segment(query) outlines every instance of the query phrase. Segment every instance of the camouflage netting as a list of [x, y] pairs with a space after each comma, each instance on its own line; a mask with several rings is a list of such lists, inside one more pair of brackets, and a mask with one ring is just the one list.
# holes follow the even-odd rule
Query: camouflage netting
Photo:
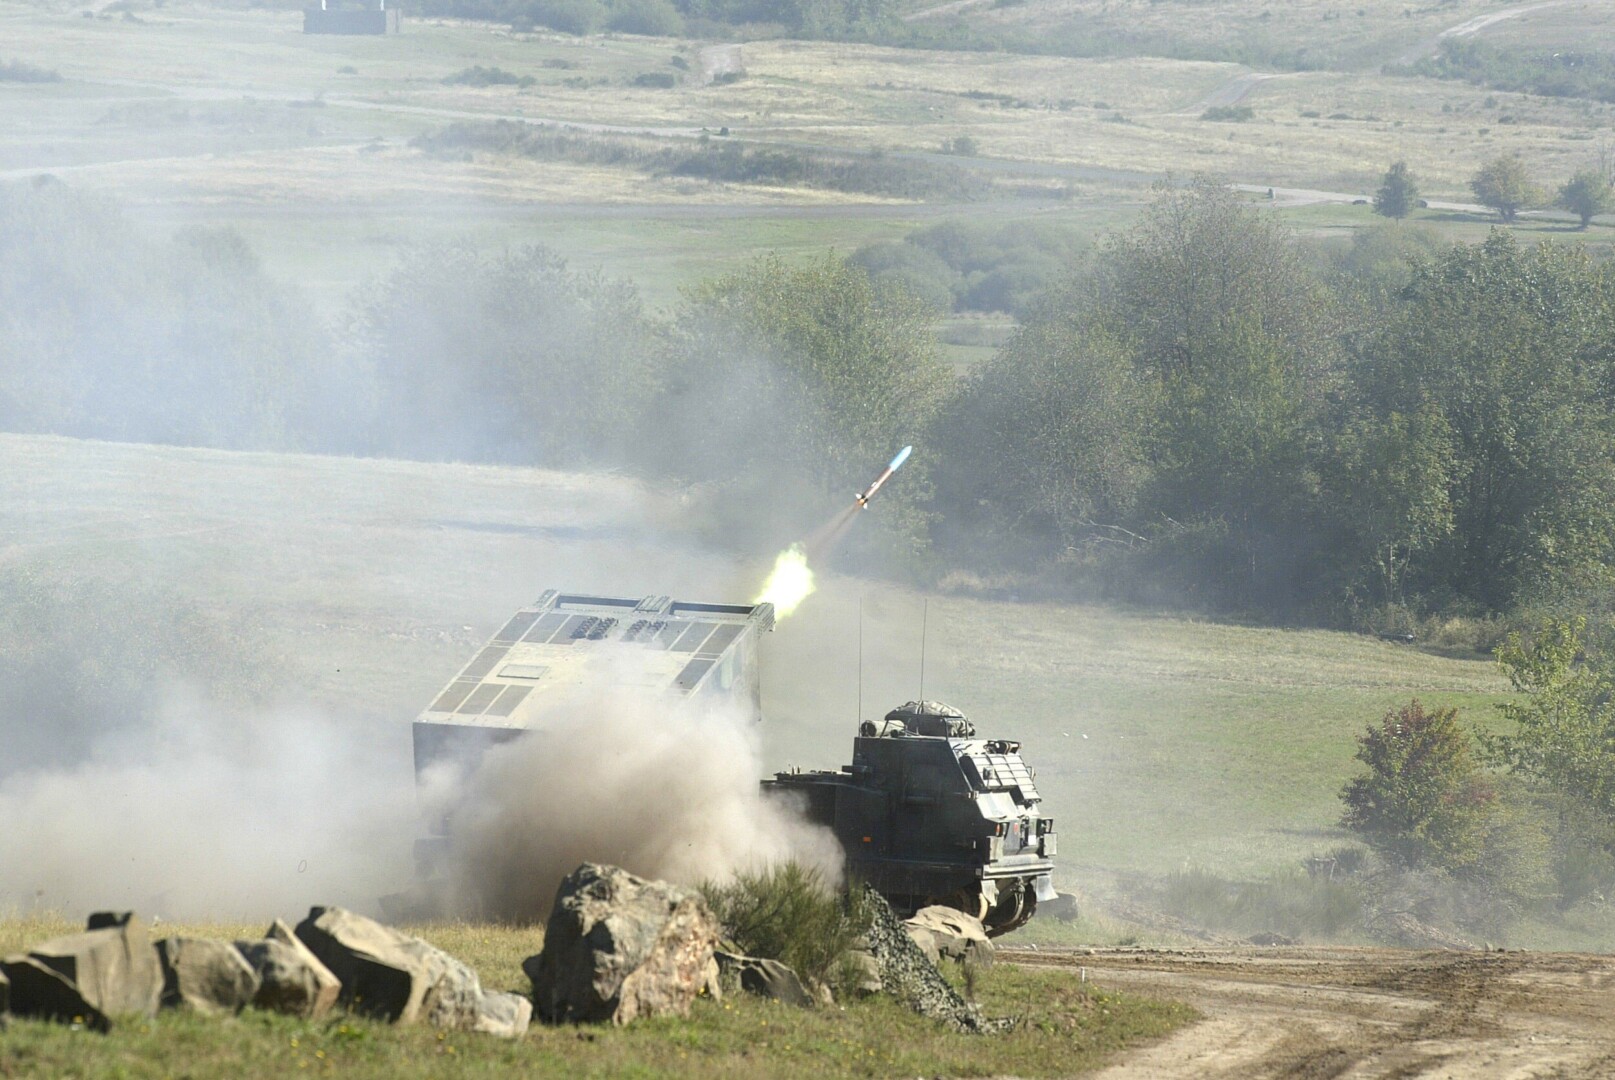
[[866, 884], [865, 901], [871, 916], [868, 939], [871, 952], [877, 961], [884, 990], [922, 1015], [939, 1020], [960, 1032], [990, 1034], [1008, 1030], [1019, 1022], [1018, 1018], [991, 1019], [983, 1016], [977, 1007], [965, 1001], [947, 982], [914, 941], [882, 896]]

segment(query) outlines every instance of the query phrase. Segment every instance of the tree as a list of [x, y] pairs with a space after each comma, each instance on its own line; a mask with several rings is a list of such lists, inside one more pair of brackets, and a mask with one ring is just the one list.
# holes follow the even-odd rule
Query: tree
[[1139, 502], [1157, 520], [1206, 522], [1222, 532], [1214, 560], [1244, 581], [1242, 602], [1292, 599], [1315, 485], [1312, 457], [1339, 368], [1336, 308], [1282, 226], [1244, 203], [1230, 188], [1200, 178], [1186, 188], [1164, 188], [1138, 225], [1107, 245], [1094, 292], [1093, 319], [1129, 351], [1156, 404], [1150, 430], [1151, 484]]
[[1380, 418], [1424, 416], [1449, 432], [1451, 528], [1434, 535], [1413, 556], [1405, 578], [1427, 595], [1504, 611], [1528, 590], [1580, 576], [1604, 574], [1615, 526], [1615, 418], [1610, 408], [1609, 359], [1615, 352], [1615, 294], [1609, 274], [1579, 250], [1548, 244], [1525, 248], [1500, 229], [1482, 244], [1458, 246], [1439, 259], [1419, 265], [1384, 330], [1365, 342], [1354, 388], [1366, 413]]
[[1551, 619], [1527, 639], [1514, 631], [1497, 651], [1498, 661], [1521, 699], [1496, 706], [1514, 730], [1482, 738], [1482, 743], [1489, 755], [1512, 771], [1587, 806], [1609, 823], [1615, 822], [1615, 680], [1609, 657], [1588, 647], [1585, 618]]
[[[741, 271], [700, 285], [688, 293], [673, 330], [671, 381], [657, 408], [662, 421], [655, 450], [661, 469], [728, 484], [737, 504], [754, 493], [757, 506], [781, 506], [781, 484], [797, 491], [781, 507], [800, 523], [802, 513], [841, 504], [866, 481], [872, 462], [877, 466], [907, 443], [918, 443], [954, 386], [954, 376], [938, 357], [933, 332], [936, 310], [902, 287], [874, 281], [863, 268], [831, 255], [794, 266], [773, 255], [758, 259]], [[923, 538], [927, 461], [918, 455], [904, 470], [902, 483], [882, 492], [883, 519], [916, 544]]]
[[1557, 200], [1557, 206], [1576, 214], [1580, 218], [1582, 230], [1588, 228], [1594, 216], [1608, 212], [1615, 207], [1615, 190], [1607, 176], [1591, 169], [1578, 172], [1560, 188]]
[[387, 276], [372, 284], [356, 303], [352, 329], [360, 351], [376, 373], [380, 449], [405, 456], [563, 465], [620, 459], [624, 446], [635, 445], [630, 429], [662, 389], [665, 379], [634, 287], [595, 273], [571, 271], [563, 258], [538, 245], [486, 255], [466, 243], [432, 245], [412, 251]]
[[1496, 795], [1472, 753], [1470, 736], [1458, 725], [1456, 708], [1428, 711], [1417, 700], [1389, 713], [1358, 738], [1357, 757], [1370, 771], [1348, 782], [1339, 796], [1347, 806], [1341, 824], [1362, 834], [1370, 846], [1403, 866], [1461, 870], [1474, 864], [1483, 852]]
[[1506, 223], [1514, 222], [1519, 210], [1538, 200], [1539, 194], [1524, 165], [1519, 158], [1511, 155], [1503, 155], [1489, 161], [1470, 179], [1469, 187], [1482, 204], [1497, 211], [1502, 221]]
[[1373, 206], [1376, 213], [1389, 218], [1400, 220], [1408, 216], [1417, 205], [1418, 189], [1415, 179], [1404, 162], [1398, 161], [1391, 166], [1384, 176], [1381, 184], [1373, 199]]

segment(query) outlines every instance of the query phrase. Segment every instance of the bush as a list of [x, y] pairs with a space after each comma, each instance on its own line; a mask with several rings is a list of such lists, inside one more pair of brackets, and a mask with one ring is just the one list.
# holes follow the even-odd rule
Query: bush
[[1459, 870], [1469, 867], [1482, 855], [1494, 808], [1495, 792], [1472, 755], [1470, 735], [1458, 725], [1456, 709], [1448, 708], [1427, 712], [1417, 700], [1386, 714], [1378, 726], [1371, 725], [1359, 739], [1358, 759], [1369, 766], [1369, 774], [1349, 781], [1339, 796], [1348, 806], [1341, 823], [1360, 833], [1371, 847], [1402, 866]]
[[532, 86], [536, 80], [530, 76], [520, 76], [496, 67], [484, 67], [477, 65], [445, 77], [441, 81], [447, 85], [466, 85], [476, 87], [507, 85], [522, 87]]
[[636, 76], [632, 81], [633, 85], [637, 87], [669, 89], [675, 86], [677, 80], [672, 74], [664, 72], [647, 72]]
[[846, 989], [851, 973], [843, 970], [846, 953], [869, 925], [871, 915], [865, 908], [861, 887], [839, 892], [829, 887], [820, 872], [792, 861], [752, 873], [740, 873], [728, 884], [703, 883], [701, 892], [721, 924], [727, 937], [746, 955], [779, 960], [794, 969], [803, 980], [826, 984], [839, 993]]
[[535, 25], [575, 35], [585, 35], [593, 32], [603, 25], [608, 15], [607, 8], [597, 0], [533, 0], [522, 9], [522, 16]]
[[1203, 120], [1218, 122], [1245, 122], [1254, 118], [1254, 112], [1251, 107], [1242, 105], [1232, 105], [1230, 106], [1213, 106], [1205, 110], [1200, 117]]

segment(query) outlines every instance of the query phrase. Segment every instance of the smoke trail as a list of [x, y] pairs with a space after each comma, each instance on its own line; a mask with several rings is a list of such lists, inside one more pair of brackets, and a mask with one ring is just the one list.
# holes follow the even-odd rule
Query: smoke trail
[[820, 869], [829, 881], [840, 880], [842, 853], [832, 833], [806, 822], [792, 805], [760, 795], [762, 768], [756, 725], [737, 704], [671, 700], [663, 691], [620, 686], [614, 689], [581, 691], [546, 713], [545, 727], [491, 751], [467, 774], [442, 773], [432, 779], [427, 806], [447, 807], [452, 838], [450, 884], [467, 914], [529, 922], [546, 918], [559, 880], [584, 861], [611, 862], [639, 875], [692, 885], [706, 879], [721, 880], [740, 870], [793, 859]]

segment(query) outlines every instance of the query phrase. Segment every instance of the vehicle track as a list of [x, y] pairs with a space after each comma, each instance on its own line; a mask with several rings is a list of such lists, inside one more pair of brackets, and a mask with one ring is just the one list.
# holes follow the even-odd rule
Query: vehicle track
[[1169, 997], [1195, 1006], [1205, 1017], [1155, 1045], [1137, 1051], [1098, 1074], [1105, 1080], [1130, 1078], [1615, 1077], [1615, 958], [1577, 954], [1429, 952], [1371, 948], [1250, 948], [1179, 950], [1117, 949], [1062, 951], [1001, 949], [1000, 958], [1015, 964], [1076, 969], [1102, 987]]

